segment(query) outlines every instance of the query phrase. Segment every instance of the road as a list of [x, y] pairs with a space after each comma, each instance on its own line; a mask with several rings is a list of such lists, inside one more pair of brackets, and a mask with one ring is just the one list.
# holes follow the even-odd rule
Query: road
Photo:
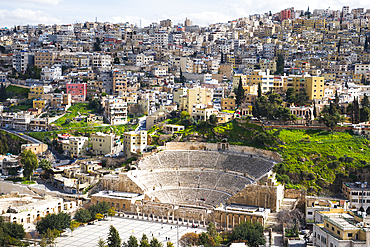
[[33, 143], [42, 143], [42, 142], [36, 139], [25, 134], [23, 133], [25, 132], [18, 131], [2, 128], [0, 128], [2, 130], [15, 135], [21, 138], [29, 141]]
[[[15, 135], [23, 139], [37, 144], [42, 143], [42, 142], [36, 139], [25, 134], [25, 132], [13, 130], [6, 129], [4, 128], [0, 128], [2, 130]], [[65, 157], [49, 147], [49, 149], [53, 154], [55, 159], [59, 159], [61, 161], [58, 163], [53, 164], [53, 167], [55, 167], [68, 164], [70, 161], [70, 160], [65, 158]]]

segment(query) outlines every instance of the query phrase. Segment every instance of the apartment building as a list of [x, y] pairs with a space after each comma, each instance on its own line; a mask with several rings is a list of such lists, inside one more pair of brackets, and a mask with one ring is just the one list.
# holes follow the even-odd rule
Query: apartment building
[[14, 129], [20, 131], [27, 131], [28, 129], [32, 118], [33, 120], [33, 115], [29, 112], [25, 112], [21, 111], [16, 113], [12, 112], [2, 112], [0, 116], [0, 126], [4, 128]]
[[[187, 90], [187, 95], [185, 96], [179, 97], [179, 108], [184, 111], [188, 111], [190, 115], [191, 113], [192, 115], [193, 106], [199, 104], [206, 105], [211, 104], [212, 98], [213, 98], [212, 94], [212, 90], [211, 90], [204, 88], [199, 87], [195, 87]], [[174, 99], [175, 101], [175, 96]]]
[[222, 98], [221, 101], [221, 109], [224, 110], [234, 110], [236, 106], [236, 100], [233, 98]]
[[52, 86], [50, 85], [45, 86], [41, 85], [32, 85], [30, 89], [30, 91], [28, 95], [28, 99], [42, 98], [43, 96], [44, 95], [49, 93], [53, 91]]
[[32, 131], [47, 131], [48, 129], [48, 119], [46, 118], [34, 118], [30, 120], [29, 126], [29, 130]]
[[44, 109], [46, 107], [47, 103], [47, 101], [43, 99], [33, 99], [33, 108], [36, 109]]
[[127, 122], [127, 112], [128, 114], [127, 107], [127, 103], [124, 98], [120, 97], [109, 96], [108, 98], [104, 99], [102, 103], [105, 106], [104, 111], [104, 115], [106, 119], [110, 124], [115, 125], [126, 124]]
[[359, 74], [366, 75], [366, 74], [370, 69], [370, 64], [356, 64], [355, 67], [355, 74]]
[[163, 47], [167, 47], [168, 45], [168, 33], [164, 32], [156, 32], [154, 35], [154, 42], [159, 45]]
[[119, 95], [121, 91], [122, 94], [123, 93], [127, 92], [127, 75], [125, 71], [113, 71], [113, 94], [115, 95]]
[[38, 68], [52, 67], [52, 65], [54, 65], [55, 60], [57, 56], [57, 55], [55, 52], [42, 50], [40, 51], [35, 52], [35, 56], [34, 61], [35, 66], [40, 67]]
[[24, 73], [27, 69], [27, 67], [33, 67], [34, 63], [34, 53], [22, 51], [18, 52], [15, 52], [13, 55], [13, 67], [17, 72], [21, 72]]
[[123, 145], [120, 140], [120, 137], [113, 134], [105, 134], [100, 132], [96, 132], [98, 133], [95, 133], [90, 136], [92, 145], [92, 152], [95, 154], [105, 155], [108, 154], [116, 154], [122, 151], [123, 147]]
[[50, 102], [50, 107], [54, 109], [65, 110], [66, 110], [71, 106], [72, 102], [72, 98], [71, 94], [57, 93], [55, 93], [51, 95]]
[[305, 89], [308, 95], [310, 100], [317, 99], [321, 99], [324, 95], [324, 77], [317, 76], [303, 75], [291, 75], [287, 78], [287, 82], [286, 85], [283, 85], [285, 90], [289, 87], [294, 87], [296, 92], [298, 92], [303, 89]]
[[41, 80], [46, 81], [52, 81], [56, 79], [60, 79], [62, 75], [62, 69], [60, 65], [54, 65], [49, 68], [50, 67], [44, 67], [41, 72]]
[[324, 211], [316, 212], [315, 219], [315, 224], [313, 224], [313, 245], [321, 247], [338, 247], [342, 246], [365, 247], [370, 244], [370, 232], [367, 228], [367, 217], [365, 218], [362, 214], [358, 214], [352, 211], [346, 211], [343, 209], [335, 209], [335, 208], [328, 211]]
[[343, 196], [349, 201], [349, 204], [350, 208], [356, 208], [356, 209], [370, 213], [370, 187], [367, 182], [357, 182], [353, 183], [349, 182], [343, 182], [342, 185]]
[[93, 67], [97, 67], [105, 69], [110, 69], [113, 61], [111, 56], [109, 55], [94, 53], [91, 57], [91, 64]]
[[67, 94], [70, 94], [73, 101], [78, 102], [82, 102], [86, 101], [87, 89], [87, 84], [85, 83], [66, 83], [66, 86]]
[[58, 135], [59, 143], [63, 144], [62, 145], [63, 155], [64, 155], [75, 158], [81, 157], [87, 153], [88, 143], [88, 138], [86, 137], [77, 137], [69, 135], [68, 136]]
[[139, 154], [144, 151], [144, 150], [148, 144], [147, 143], [147, 131], [140, 131], [138, 132], [132, 131], [128, 132], [124, 132], [124, 154], [127, 159], [132, 157], [132, 153]]

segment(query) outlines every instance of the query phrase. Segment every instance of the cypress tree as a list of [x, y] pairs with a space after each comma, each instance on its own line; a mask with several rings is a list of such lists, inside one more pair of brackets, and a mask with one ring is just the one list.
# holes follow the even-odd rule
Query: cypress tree
[[317, 116], [317, 114], [315, 102], [314, 100], [313, 113], [314, 118], [318, 117]]
[[121, 240], [118, 232], [114, 226], [112, 225], [111, 224], [109, 231], [109, 233], [107, 241], [108, 247], [120, 247], [121, 245]]
[[236, 93], [236, 105], [239, 106], [240, 106], [240, 105], [243, 101], [245, 96], [244, 94], [244, 90], [241, 77], [240, 76], [239, 83]]
[[258, 97], [259, 99], [262, 95], [261, 83], [259, 83], [258, 86]]

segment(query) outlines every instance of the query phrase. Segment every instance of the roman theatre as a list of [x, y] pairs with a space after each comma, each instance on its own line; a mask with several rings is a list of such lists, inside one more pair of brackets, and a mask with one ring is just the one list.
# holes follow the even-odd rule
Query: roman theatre
[[99, 201], [106, 201], [115, 208], [119, 215], [141, 219], [173, 223], [205, 226], [208, 222], [214, 222], [219, 229], [231, 228], [243, 221], [259, 222], [264, 225], [269, 213], [278, 210], [284, 196], [284, 186], [276, 182], [275, 175], [272, 171], [273, 165], [281, 161], [280, 155], [274, 152], [251, 147], [231, 145], [222, 143], [168, 142], [164, 149], [141, 159], [129, 172], [121, 172], [104, 176], [100, 184], [100, 192], [91, 196], [93, 204]]

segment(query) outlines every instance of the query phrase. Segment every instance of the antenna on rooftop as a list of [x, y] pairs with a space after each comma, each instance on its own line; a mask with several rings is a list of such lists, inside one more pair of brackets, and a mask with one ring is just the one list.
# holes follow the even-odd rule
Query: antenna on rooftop
[[97, 16], [95, 19], [95, 22], [97, 22]]

